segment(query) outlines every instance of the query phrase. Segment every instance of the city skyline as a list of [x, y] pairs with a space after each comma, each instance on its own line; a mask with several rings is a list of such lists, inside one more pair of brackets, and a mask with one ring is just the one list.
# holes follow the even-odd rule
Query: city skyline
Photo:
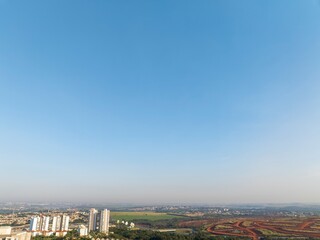
[[320, 140], [320, 67], [320, 5], [318, 0], [248, 1], [129, 1], [11, 1], [1, 0], [0, 5], [0, 120], [0, 201], [66, 202], [134, 204], [215, 204], [276, 203], [320, 203], [320, 193], [316, 190], [320, 182], [320, 152], [317, 145]]

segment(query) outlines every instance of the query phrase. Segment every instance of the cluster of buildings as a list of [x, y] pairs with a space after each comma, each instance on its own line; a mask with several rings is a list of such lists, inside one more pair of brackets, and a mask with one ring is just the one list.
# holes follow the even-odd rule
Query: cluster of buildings
[[110, 215], [110, 211], [106, 209], [99, 211], [97, 209], [93, 208], [90, 209], [89, 217], [89, 221], [88, 228], [89, 232], [92, 231], [98, 231], [107, 234], [109, 233], [109, 227]]
[[[37, 216], [31, 218], [29, 231], [32, 233], [32, 236], [40, 235], [47, 236], [51, 236], [53, 235], [61, 237], [66, 235], [69, 230], [69, 221], [70, 219], [68, 215], [62, 215], [50, 217], [41, 215], [43, 216]], [[110, 211], [106, 209], [99, 211], [95, 208], [90, 209], [88, 228], [84, 225], [80, 225], [77, 230], [80, 236], [84, 236], [88, 235], [92, 231], [96, 231], [107, 234], [109, 233]]]
[[133, 222], [129, 223], [128, 221], [124, 221], [123, 219], [123, 221], [117, 220], [116, 224], [117, 223], [119, 226], [121, 224], [129, 227], [130, 228], [134, 228], [135, 226], [135, 224]]
[[38, 216], [31, 218], [30, 224], [30, 228], [29, 229], [33, 236], [40, 235], [50, 236], [51, 235], [61, 236], [65, 236], [67, 232], [69, 229], [69, 219], [70, 219], [68, 215], [62, 215], [58, 216], [53, 216], [52, 220], [50, 225], [50, 220], [51, 220], [49, 216]]
[[26, 231], [24, 231], [16, 232], [12, 231], [12, 227], [8, 226], [0, 226], [0, 239], [3, 240], [30, 240], [31, 238], [31, 233]]
[[[69, 225], [70, 217], [65, 214], [57, 215], [59, 214], [54, 214], [50, 215], [48, 212], [49, 216], [42, 215], [36, 216], [31, 217], [30, 222], [29, 230], [17, 232], [12, 231], [12, 227], [8, 226], [0, 226], [0, 240], [30, 240], [32, 236], [38, 236], [36, 235], [47, 236], [55, 236], [62, 237], [66, 235], [69, 230]], [[89, 213], [89, 217], [88, 226], [80, 225], [77, 229], [80, 236], [87, 236], [91, 231], [95, 231], [108, 234], [109, 232], [110, 211], [106, 209], [99, 211], [96, 209], [92, 208]]]

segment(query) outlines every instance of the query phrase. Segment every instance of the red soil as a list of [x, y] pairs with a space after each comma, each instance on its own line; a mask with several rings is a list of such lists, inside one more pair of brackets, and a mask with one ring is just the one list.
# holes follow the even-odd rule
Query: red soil
[[[238, 221], [232, 224], [228, 221], [224, 221], [215, 223], [206, 229], [206, 230], [214, 235], [236, 236], [239, 237], [248, 237], [253, 240], [257, 240], [264, 235], [258, 230], [261, 229], [269, 230], [275, 233], [284, 234], [291, 236], [305, 237], [316, 238], [320, 238], [320, 232], [316, 230], [311, 228], [312, 225], [320, 221], [320, 219], [311, 218], [313, 219], [307, 219], [299, 223], [295, 218], [295, 223], [289, 221], [283, 221], [282, 224], [278, 221], [267, 220], [257, 219], [247, 219], [253, 223], [249, 226], [243, 226], [245, 219], [241, 219]], [[219, 225], [228, 227], [224, 229], [215, 229]], [[232, 232], [236, 230], [240, 233], [234, 232]]]
[[244, 233], [239, 233], [229, 232], [221, 230], [215, 230], [215, 227], [218, 225], [229, 224], [227, 223], [219, 223], [209, 227], [207, 230], [209, 232], [215, 235], [223, 235], [232, 236], [245, 237], [249, 237], [253, 239], [253, 240], [257, 240], [259, 239], [258, 234], [251, 229], [243, 226], [243, 222], [245, 221], [238, 221], [232, 225], [234, 229], [235, 229], [239, 230]]

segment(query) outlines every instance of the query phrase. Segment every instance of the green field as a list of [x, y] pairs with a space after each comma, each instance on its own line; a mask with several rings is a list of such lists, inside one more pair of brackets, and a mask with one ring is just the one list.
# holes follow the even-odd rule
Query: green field
[[165, 220], [174, 218], [178, 218], [180, 216], [176, 216], [165, 213], [147, 212], [111, 212], [111, 219], [114, 220], [122, 220], [126, 221], [141, 220], [143, 219], [144, 220], [154, 221], [159, 220]]

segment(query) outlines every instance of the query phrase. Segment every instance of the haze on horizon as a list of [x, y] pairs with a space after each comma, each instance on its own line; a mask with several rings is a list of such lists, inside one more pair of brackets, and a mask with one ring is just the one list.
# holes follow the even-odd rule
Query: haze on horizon
[[319, 148], [320, 136], [320, 4], [317, 0], [303, 1], [296, 0], [246, 1], [229, 0], [203, 1], [101, 1], [18, 1], [1, 0], [0, 8], [0, 201], [63, 201], [113, 203], [282, 203], [291, 202], [320, 203], [320, 152]]

